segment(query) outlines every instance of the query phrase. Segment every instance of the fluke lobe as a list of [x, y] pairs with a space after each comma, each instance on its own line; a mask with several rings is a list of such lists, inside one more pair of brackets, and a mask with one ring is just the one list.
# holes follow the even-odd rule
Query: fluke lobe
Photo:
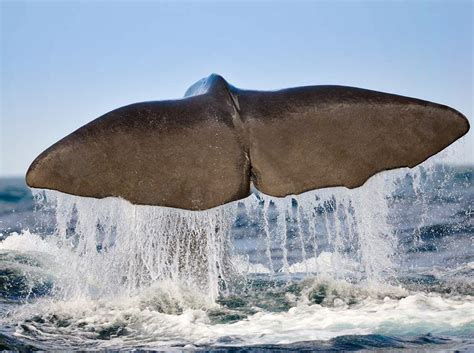
[[38, 156], [29, 168], [26, 177], [27, 184], [35, 188], [52, 189], [75, 195], [99, 198], [111, 196], [123, 198], [135, 204], [155, 205], [194, 210], [203, 210], [247, 197], [250, 192], [250, 183], [265, 194], [280, 197], [319, 188], [335, 186], [358, 187], [377, 172], [400, 167], [413, 167], [440, 151], [469, 131], [469, 121], [459, 112], [449, 107], [417, 99], [352, 87], [336, 86], [308, 86], [269, 92], [238, 89], [227, 83], [221, 76], [213, 74], [190, 87], [183, 99], [137, 103], [114, 110], [85, 125], [56, 143]]

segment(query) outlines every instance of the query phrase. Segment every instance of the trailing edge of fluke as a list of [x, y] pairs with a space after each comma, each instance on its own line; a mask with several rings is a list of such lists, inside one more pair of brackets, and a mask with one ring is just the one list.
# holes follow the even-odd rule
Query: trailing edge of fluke
[[336, 86], [310, 86], [271, 91], [242, 90], [229, 85], [221, 76], [214, 74], [190, 86], [183, 99], [137, 103], [116, 109], [83, 126], [47, 149], [34, 160], [26, 175], [27, 184], [35, 188], [52, 189], [75, 195], [98, 198], [113, 196], [123, 198], [134, 204], [156, 205], [193, 210], [203, 210], [247, 197], [252, 183], [265, 194], [281, 197], [314, 189], [334, 186], [357, 187], [378, 172], [400, 167], [413, 167], [440, 151], [468, 132], [469, 122], [461, 113], [447, 106], [417, 99], [352, 87]]

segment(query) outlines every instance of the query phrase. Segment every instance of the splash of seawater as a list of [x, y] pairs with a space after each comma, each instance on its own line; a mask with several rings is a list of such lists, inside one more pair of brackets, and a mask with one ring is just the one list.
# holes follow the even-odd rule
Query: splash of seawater
[[[379, 282], [393, 273], [397, 242], [389, 220], [389, 197], [395, 188], [397, 177], [405, 174], [406, 170], [375, 175], [363, 187], [351, 190], [344, 188], [323, 189], [285, 198], [274, 198], [256, 193], [244, 200], [205, 211], [189, 211], [167, 208], [133, 205], [124, 200], [116, 198], [97, 199], [78, 197], [47, 190], [36, 192], [36, 198], [54, 210], [57, 230], [49, 240], [59, 249], [57, 259], [60, 274], [55, 282], [55, 295], [62, 299], [82, 297], [102, 298], [119, 294], [134, 295], [155, 283], [167, 281], [200, 291], [212, 302], [221, 295], [230, 294], [236, 279], [244, 279], [247, 274], [257, 267], [273, 276], [290, 275], [296, 273], [305, 276], [323, 275], [352, 282]], [[263, 249], [257, 249], [256, 256], [242, 260], [232, 246], [233, 228], [236, 218], [242, 214], [261, 226], [259, 237], [263, 242]]]

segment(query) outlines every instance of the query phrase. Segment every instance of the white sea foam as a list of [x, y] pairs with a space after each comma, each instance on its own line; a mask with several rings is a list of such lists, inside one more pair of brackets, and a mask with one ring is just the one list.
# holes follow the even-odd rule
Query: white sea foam
[[[111, 301], [84, 299], [66, 302], [62, 301], [49, 302], [41, 301], [32, 307], [25, 306], [16, 315], [17, 320], [31, 318], [32, 312], [46, 320], [39, 323], [32, 321], [23, 321], [16, 331], [16, 337], [27, 337], [33, 332], [42, 340], [53, 343], [66, 340], [72, 345], [89, 345], [99, 348], [144, 346], [154, 347], [176, 345], [231, 345], [280, 344], [313, 340], [325, 340], [342, 335], [365, 334], [403, 335], [414, 336], [428, 332], [435, 334], [463, 335], [474, 328], [474, 304], [471, 298], [447, 298], [434, 294], [412, 294], [405, 297], [397, 297], [400, 293], [387, 291], [384, 298], [371, 291], [358, 288], [358, 303], [350, 305], [338, 297], [333, 298], [333, 305], [321, 305], [301, 302], [287, 311], [276, 313], [261, 310], [245, 319], [234, 323], [218, 324], [212, 323], [208, 315], [210, 308], [205, 306], [190, 293], [180, 291], [188, 301], [187, 308], [179, 312], [164, 313], [155, 308], [163, 303], [163, 298], [155, 299], [148, 293], [133, 297], [125, 296]], [[96, 340], [101, 333], [111, 329], [119, 333], [108, 340]], [[64, 322], [58, 327], [58, 321]], [[120, 332], [127, 332], [121, 337]]]

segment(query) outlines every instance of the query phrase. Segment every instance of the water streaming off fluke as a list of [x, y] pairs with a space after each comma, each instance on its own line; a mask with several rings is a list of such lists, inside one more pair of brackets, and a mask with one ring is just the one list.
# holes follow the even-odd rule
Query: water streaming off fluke
[[[378, 175], [366, 187], [353, 190], [342, 188], [314, 191], [298, 196], [279, 199], [260, 194], [254, 194], [245, 200], [204, 211], [191, 211], [149, 206], [138, 206], [117, 198], [96, 199], [73, 196], [53, 191], [38, 191], [37, 197], [43, 205], [54, 209], [56, 224], [54, 235], [48, 240], [68, 254], [58, 266], [68, 268], [68, 275], [56, 283], [56, 293], [60, 298], [83, 297], [99, 298], [126, 293], [132, 295], [156, 282], [170, 281], [201, 291], [212, 302], [222, 295], [231, 293], [235, 282], [242, 284], [249, 271], [258, 267], [272, 276], [297, 272], [304, 276], [322, 274], [328, 274], [335, 279], [378, 281], [391, 272], [393, 267], [392, 257], [396, 250], [396, 241], [388, 221], [388, 200], [386, 190], [394, 187], [393, 181]], [[264, 248], [260, 257], [249, 258], [239, 253], [232, 245], [236, 223], [243, 218], [258, 225], [258, 236]]]

